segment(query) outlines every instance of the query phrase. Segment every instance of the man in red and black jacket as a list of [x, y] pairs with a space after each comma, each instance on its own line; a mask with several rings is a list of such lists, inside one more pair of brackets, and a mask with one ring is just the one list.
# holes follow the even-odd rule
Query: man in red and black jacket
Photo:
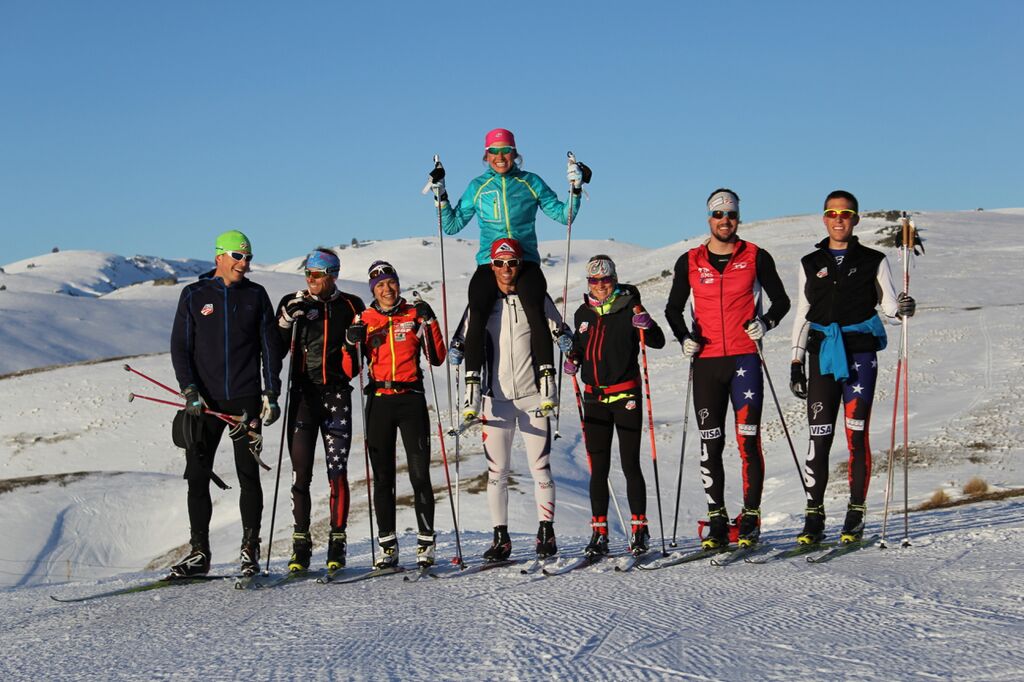
[[290, 571], [303, 571], [308, 568], [312, 551], [310, 528], [311, 497], [310, 488], [317, 435], [323, 440], [330, 492], [330, 532], [328, 540], [327, 568], [333, 571], [344, 567], [347, 543], [346, 531], [350, 500], [347, 466], [352, 434], [351, 381], [358, 367], [345, 343], [347, 329], [365, 308], [362, 299], [338, 290], [336, 283], [340, 270], [340, 260], [333, 251], [320, 247], [308, 254], [304, 263], [307, 288], [284, 297], [278, 307], [278, 325], [284, 353], [288, 350], [293, 329], [297, 323], [295, 355], [292, 359], [292, 383], [287, 420], [288, 446], [293, 469], [292, 502], [294, 524], [292, 556], [288, 566]]
[[[710, 239], [682, 255], [676, 263], [673, 283], [665, 311], [670, 327], [682, 345], [684, 357], [692, 359], [692, 380], [694, 403], [704, 453], [701, 468], [709, 512], [709, 533], [702, 543], [705, 548], [714, 549], [728, 545], [728, 517], [724, 501], [724, 470], [721, 462], [725, 443], [724, 431], [727, 403], [731, 400], [735, 414], [736, 432], [742, 463], [744, 506], [739, 528], [740, 546], [751, 546], [758, 541], [760, 529], [760, 506], [764, 477], [764, 460], [761, 446], [760, 425], [763, 400], [763, 381], [757, 346], [766, 331], [776, 327], [791, 306], [771, 255], [756, 245], [739, 239], [736, 233], [739, 222], [739, 197], [734, 191], [720, 187], [709, 196], [707, 203]], [[692, 296], [693, 327], [688, 329], [685, 318], [685, 305]], [[761, 314], [761, 290], [768, 295], [772, 305], [766, 313]]]

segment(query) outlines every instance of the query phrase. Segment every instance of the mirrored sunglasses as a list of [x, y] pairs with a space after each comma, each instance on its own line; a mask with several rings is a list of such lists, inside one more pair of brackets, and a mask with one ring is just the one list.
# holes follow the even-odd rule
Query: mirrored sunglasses
[[519, 259], [514, 258], [512, 259], [492, 259], [492, 265], [496, 268], [515, 268], [520, 266], [522, 261]]
[[588, 285], [594, 286], [595, 285], [611, 284], [615, 282], [615, 278], [610, 276], [603, 277], [588, 277], [587, 279]]
[[233, 251], [222, 252], [236, 261], [240, 261], [251, 262], [254, 256], [250, 253], [246, 253]]
[[396, 270], [391, 265], [380, 265], [369, 271], [369, 277], [372, 278], [389, 275], [397, 275]]
[[329, 273], [319, 270], [305, 270], [305, 278], [313, 280], [318, 280], [329, 276]]
[[506, 155], [510, 154], [515, 151], [515, 147], [511, 146], [504, 146], [500, 147], [487, 147], [486, 150], [487, 153], [493, 155]]
[[716, 219], [720, 219], [726, 217], [731, 220], [736, 220], [739, 216], [739, 211], [730, 211], [714, 210], [707, 212], [709, 216]]

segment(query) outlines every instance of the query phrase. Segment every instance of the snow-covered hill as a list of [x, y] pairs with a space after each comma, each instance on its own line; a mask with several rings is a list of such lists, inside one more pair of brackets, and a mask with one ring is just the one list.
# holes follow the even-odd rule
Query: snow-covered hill
[[[798, 560], [718, 568], [702, 563], [647, 573], [615, 574], [608, 565], [536, 581], [513, 570], [410, 586], [392, 577], [351, 586], [319, 586], [311, 582], [260, 592], [236, 592], [221, 584], [182, 587], [76, 605], [55, 605], [46, 594], [74, 595], [140, 581], [170, 561], [187, 537], [182, 455], [169, 441], [170, 408], [126, 400], [127, 392], [159, 393], [105, 358], [142, 354], [131, 365], [173, 384], [166, 343], [178, 291], [210, 263], [132, 258], [86, 252], [63, 252], [3, 266], [0, 282], [0, 373], [85, 361], [99, 361], [0, 379], [0, 566], [3, 672], [10, 679], [53, 677], [371, 678], [816, 679], [1017, 679], [1024, 663], [1018, 644], [1024, 632], [1023, 560], [1013, 548], [1024, 527], [1024, 504], [1017, 499], [911, 514], [911, 549], [867, 550], [817, 567]], [[999, 491], [1023, 486], [1024, 409], [1018, 395], [1024, 372], [1019, 336], [1024, 326], [1024, 281], [1017, 266], [1024, 210], [914, 214], [928, 252], [914, 262], [910, 288], [920, 304], [910, 326], [911, 436], [910, 503], [915, 506], [940, 489], [955, 498], [975, 475]], [[686, 377], [676, 344], [649, 353], [663, 513], [671, 536]], [[570, 311], [582, 290], [582, 264], [596, 252], [612, 254], [622, 279], [640, 284], [645, 302], [660, 322], [676, 258], [698, 238], [654, 250], [606, 240], [572, 242]], [[437, 236], [368, 243], [342, 250], [342, 288], [368, 298], [364, 275], [371, 261], [386, 258], [398, 268], [404, 285], [440, 306]], [[558, 484], [557, 530], [563, 554], [579, 552], [588, 533], [587, 473], [578, 421], [568, 393], [551, 464]], [[780, 545], [791, 540], [800, 526], [804, 502], [797, 474], [773, 404], [766, 404], [763, 433], [767, 475], [763, 505], [765, 538]], [[740, 235], [770, 250], [791, 292], [798, 259], [825, 233], [818, 216], [799, 216], [742, 225]], [[487, 467], [478, 442], [462, 447], [460, 504], [466, 556], [475, 559], [488, 543], [490, 526], [481, 478]], [[880, 527], [896, 349], [883, 351], [871, 434], [875, 469], [869, 497], [869, 531]], [[800, 458], [806, 445], [804, 406], [787, 391], [790, 317], [766, 337], [765, 356]], [[214, 492], [213, 550], [216, 573], [235, 571], [239, 529], [236, 488]], [[517, 557], [529, 554], [536, 525], [525, 458], [515, 459], [509, 515]], [[691, 422], [683, 469], [679, 542], [692, 547], [696, 522], [705, 512], [697, 467], [699, 444]], [[445, 238], [449, 315], [461, 311], [476, 243]], [[361, 456], [354, 456], [350, 564], [370, 563]], [[276, 298], [303, 285], [297, 268], [308, 245], [297, 245], [295, 258], [275, 265], [257, 264], [252, 276]], [[846, 499], [844, 444], [837, 438], [826, 504], [833, 532]], [[450, 559], [455, 547], [435, 437], [433, 481], [438, 491], [439, 555]], [[285, 458], [272, 567], [280, 571], [287, 552], [290, 468]], [[550, 291], [562, 293], [564, 241], [541, 244]], [[318, 469], [314, 480], [317, 562], [323, 557], [326, 480]], [[734, 513], [739, 509], [739, 462], [732, 442], [727, 445], [727, 498]], [[645, 438], [643, 456], [654, 534], [660, 531], [650, 455]], [[869, 244], [891, 225], [881, 218], [865, 218], [856, 231]], [[269, 428], [264, 459], [275, 464], [280, 425]], [[235, 485], [228, 449], [222, 446], [216, 470]], [[264, 474], [267, 535], [275, 473]], [[415, 527], [411, 509], [401, 509], [399, 529]], [[615, 550], [623, 551], [623, 530], [614, 522]], [[897, 540], [902, 534], [902, 516], [889, 519]], [[413, 537], [407, 529], [401, 543], [407, 560]], [[624, 504], [624, 483], [617, 472], [612, 479]], [[399, 495], [410, 492], [400, 468]], [[152, 280], [169, 277], [179, 283], [155, 286]], [[887, 248], [894, 271], [899, 268], [896, 252]]]

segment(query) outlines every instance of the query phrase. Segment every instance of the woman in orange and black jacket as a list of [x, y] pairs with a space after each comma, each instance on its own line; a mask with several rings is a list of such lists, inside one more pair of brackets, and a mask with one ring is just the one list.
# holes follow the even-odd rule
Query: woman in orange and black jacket
[[369, 269], [369, 285], [375, 301], [362, 313], [360, 322], [349, 329], [348, 342], [353, 345], [360, 344], [369, 363], [369, 374], [366, 434], [374, 477], [374, 502], [381, 556], [377, 563], [378, 568], [397, 566], [399, 557], [395, 515], [396, 459], [396, 436], [400, 430], [406, 452], [418, 529], [416, 561], [422, 567], [434, 564], [434, 495], [429, 475], [430, 457], [430, 422], [424, 393], [423, 376], [419, 361], [420, 352], [426, 353], [427, 361], [436, 366], [443, 363], [446, 353], [443, 336], [432, 309], [424, 302], [408, 303], [401, 297], [398, 274], [389, 263], [376, 260]]

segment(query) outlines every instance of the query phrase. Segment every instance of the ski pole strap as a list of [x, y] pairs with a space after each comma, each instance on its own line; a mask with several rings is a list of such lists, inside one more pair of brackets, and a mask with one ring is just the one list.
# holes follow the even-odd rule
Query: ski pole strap
[[887, 336], [883, 325], [877, 313], [866, 321], [841, 327], [838, 323], [823, 325], [811, 322], [810, 326], [811, 330], [821, 333], [823, 337], [819, 351], [819, 368], [822, 375], [832, 374], [836, 380], [846, 380], [849, 376], [843, 333], [866, 333], [875, 336], [879, 344], [879, 350], [884, 350], [887, 344]]
[[596, 397], [599, 400], [609, 396], [639, 388], [641, 379], [638, 377], [616, 384], [605, 386], [596, 386], [585, 384], [585, 392]]

